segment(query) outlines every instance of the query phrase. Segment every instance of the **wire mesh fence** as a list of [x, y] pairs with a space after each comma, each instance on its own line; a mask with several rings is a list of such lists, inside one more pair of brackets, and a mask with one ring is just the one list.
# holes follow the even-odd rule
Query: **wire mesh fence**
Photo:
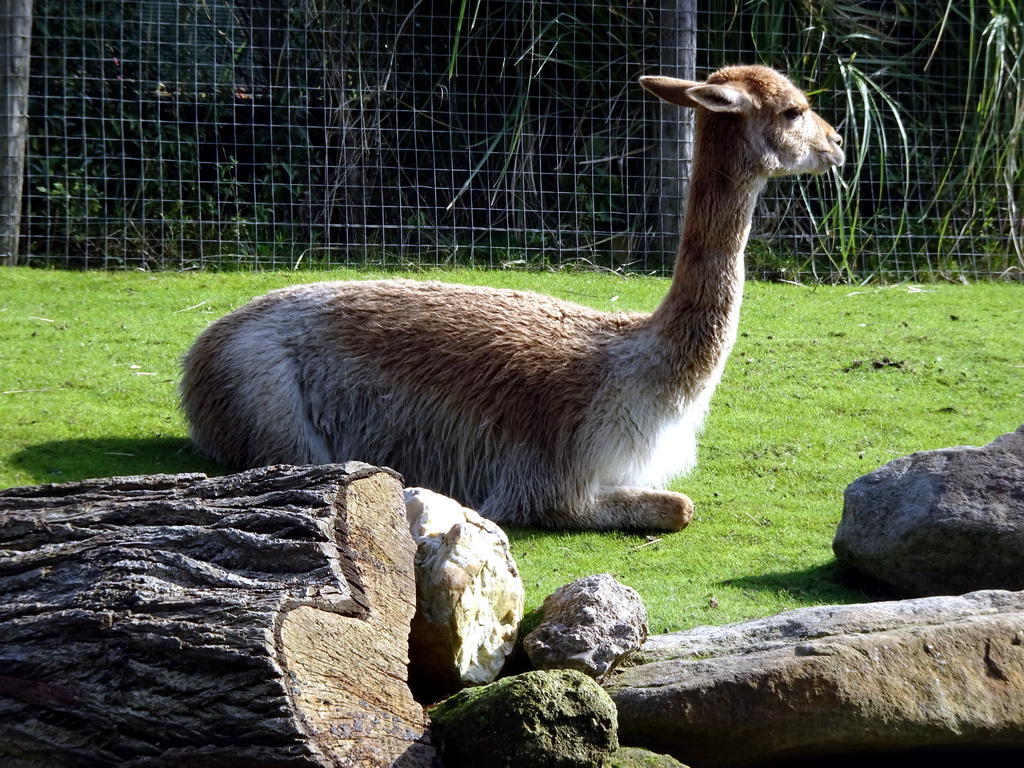
[[685, 111], [662, 106], [635, 85], [640, 74], [704, 75], [726, 63], [761, 62], [785, 70], [845, 136], [850, 160], [836, 176], [772, 182], [759, 207], [747, 259], [751, 275], [837, 280], [1020, 276], [1024, 260], [1021, 226], [1024, 113], [1024, 25], [1013, 2], [711, 2], [684, 0], [571, 0], [564, 2], [476, 0], [290, 0], [35, 0], [21, 260], [57, 266], [160, 269], [383, 265], [554, 266], [580, 264], [662, 274], [672, 266], [691, 140]]

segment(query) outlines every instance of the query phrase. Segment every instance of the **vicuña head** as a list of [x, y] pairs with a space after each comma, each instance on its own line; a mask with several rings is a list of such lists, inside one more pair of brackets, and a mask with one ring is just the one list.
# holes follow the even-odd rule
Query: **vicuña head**
[[698, 111], [689, 203], [674, 276], [667, 295], [653, 314], [604, 313], [541, 295], [496, 289], [396, 280], [319, 283], [289, 287], [257, 298], [206, 328], [183, 360], [182, 403], [196, 447], [229, 467], [362, 461], [398, 469], [409, 483], [451, 495], [496, 522], [560, 527], [680, 530], [690, 521], [694, 507], [687, 496], [657, 488], [695, 463], [696, 434], [735, 338], [743, 283], [743, 254], [756, 197], [771, 175], [819, 172], [843, 162], [839, 135], [810, 109], [806, 97], [782, 75], [763, 67], [729, 67], [698, 83], [662, 77], [642, 77], [642, 86], [666, 101]]
[[641, 77], [640, 85], [666, 102], [698, 110], [698, 132], [704, 134], [704, 151], [694, 154], [694, 160], [730, 166], [745, 180], [803, 173], [819, 173], [844, 162], [841, 138], [831, 126], [811, 110], [807, 97], [785, 77], [770, 68], [759, 66], [737, 66], [720, 69], [701, 83], [656, 76]]

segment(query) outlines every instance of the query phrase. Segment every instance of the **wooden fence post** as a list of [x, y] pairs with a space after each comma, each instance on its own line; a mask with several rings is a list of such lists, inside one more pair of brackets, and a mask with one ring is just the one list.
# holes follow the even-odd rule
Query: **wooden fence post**
[[32, 0], [0, 0], [0, 146], [0, 252], [0, 265], [12, 266], [17, 262], [26, 142]]
[[[670, 266], [674, 260], [686, 204], [690, 175], [690, 164], [693, 145], [694, 111], [662, 103], [661, 110], [659, 151], [656, 160], [658, 167], [653, 170], [653, 178], [661, 179], [659, 228], [661, 248], [666, 265]], [[664, 0], [661, 12], [661, 68], [658, 74], [694, 80], [696, 67], [696, 0]]]

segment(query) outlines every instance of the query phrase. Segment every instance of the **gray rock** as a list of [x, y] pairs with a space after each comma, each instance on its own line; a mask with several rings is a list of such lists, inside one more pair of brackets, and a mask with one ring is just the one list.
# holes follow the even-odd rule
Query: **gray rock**
[[560, 588], [546, 598], [542, 607], [543, 621], [522, 640], [524, 648], [533, 666], [542, 669], [564, 668], [578, 670], [596, 678], [606, 675], [620, 660], [640, 647], [648, 636], [648, 616], [642, 600], [635, 590], [622, 584], [609, 574], [600, 574], [579, 579]]
[[530, 671], [485, 686], [463, 690], [429, 711], [445, 768], [479, 768], [483, 766], [510, 766], [554, 768], [592, 768], [603, 765], [618, 747], [615, 708], [608, 696], [595, 681], [579, 672], [568, 670]]
[[744, 765], [769, 760], [830, 756], [855, 751], [897, 750], [951, 745], [978, 747], [1024, 747], [1024, 593], [992, 590], [955, 597], [935, 597], [895, 602], [799, 609], [761, 620], [652, 637], [633, 658], [640, 664], [614, 672], [605, 686], [618, 707], [621, 742], [671, 754], [684, 762], [706, 768]]
[[916, 453], [894, 461], [854, 481], [846, 490], [843, 513], [832, 547], [838, 560], [892, 589], [897, 596], [956, 594], [981, 589], [1024, 589], [1024, 425], [1015, 432], [1005, 434], [982, 448], [962, 447]]

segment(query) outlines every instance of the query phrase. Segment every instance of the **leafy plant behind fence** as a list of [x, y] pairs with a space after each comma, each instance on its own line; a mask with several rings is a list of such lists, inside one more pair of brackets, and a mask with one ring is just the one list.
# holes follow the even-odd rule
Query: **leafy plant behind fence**
[[[226, 5], [159, 2], [83, 2], [71, 7], [51, 0], [36, 0], [30, 113], [29, 190], [25, 232], [30, 255], [61, 258], [70, 266], [182, 266], [203, 262], [209, 253], [253, 260], [268, 243], [308, 241], [312, 234], [315, 188], [322, 187], [325, 164], [324, 100], [302, 55], [281, 58], [279, 50], [289, 50], [287, 35], [298, 40], [303, 29], [280, 24], [280, 19]], [[308, 79], [296, 87], [292, 82], [297, 75]]]
[[642, 3], [616, 8], [475, 0], [462, 6], [403, 0], [393, 3], [258, 4], [134, 2], [85, 2], [74, 8], [39, 0], [33, 81], [31, 185], [26, 232], [31, 255], [61, 254], [72, 265], [204, 266], [232, 261], [259, 264], [392, 262], [406, 260], [500, 264], [556, 254], [558, 261], [617, 251], [627, 259], [645, 240], [651, 169], [642, 147], [651, 124], [635, 81], [657, 40], [657, 29]]

